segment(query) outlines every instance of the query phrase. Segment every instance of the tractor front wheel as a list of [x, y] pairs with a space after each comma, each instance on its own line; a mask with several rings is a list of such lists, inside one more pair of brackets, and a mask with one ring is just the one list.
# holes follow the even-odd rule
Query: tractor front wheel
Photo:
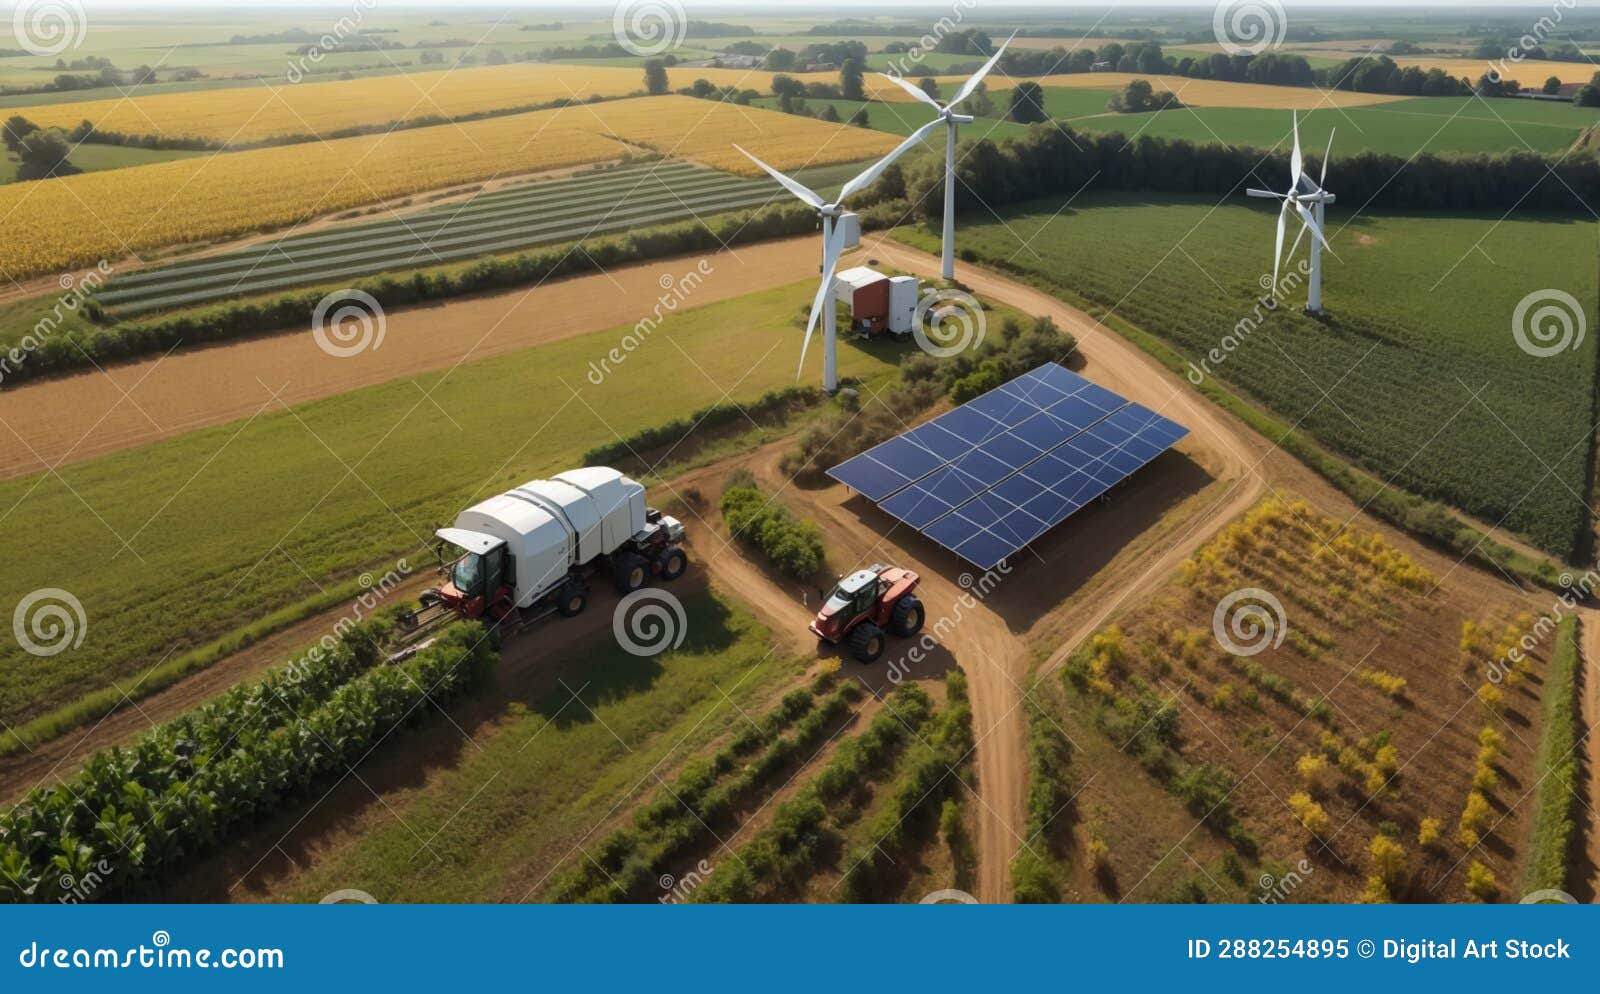
[[886, 636], [883, 630], [870, 622], [863, 622], [852, 631], [849, 637], [849, 647], [854, 658], [861, 663], [872, 663], [881, 657], [886, 646]]
[[644, 586], [650, 575], [648, 564], [644, 558], [634, 553], [623, 553], [613, 560], [614, 581], [619, 594], [626, 595], [638, 590]]
[[918, 598], [908, 594], [898, 600], [892, 609], [891, 626], [896, 635], [900, 637], [910, 637], [920, 631], [925, 621], [925, 612]]

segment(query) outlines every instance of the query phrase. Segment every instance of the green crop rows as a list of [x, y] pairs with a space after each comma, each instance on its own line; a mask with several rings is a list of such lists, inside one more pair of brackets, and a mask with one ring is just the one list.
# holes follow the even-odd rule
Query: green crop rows
[[235, 251], [141, 271], [117, 279], [96, 297], [108, 310], [120, 314], [186, 306], [232, 296], [261, 293], [311, 283], [456, 260], [760, 205], [775, 199], [775, 185], [674, 161], [668, 161], [504, 188], [455, 203], [381, 220], [284, 237]]
[[[1327, 224], [1337, 258], [1326, 257], [1325, 322], [1302, 316], [1303, 288], [1252, 331], [1248, 323], [1271, 267], [1272, 210], [1200, 197], [1148, 197], [1093, 193], [1080, 196], [1065, 208], [1054, 198], [1001, 211], [1002, 221], [974, 215], [961, 226], [961, 249], [1159, 335], [1195, 365], [1217, 348], [1223, 357], [1210, 365], [1214, 374], [1395, 485], [1451, 503], [1484, 520], [1526, 535], [1543, 549], [1568, 557], [1581, 549], [1587, 522], [1587, 467], [1594, 416], [1597, 234], [1594, 224], [1571, 219], [1424, 218], [1330, 210]], [[1513, 314], [1525, 295], [1557, 289], [1578, 299], [1588, 333], [1577, 347], [1540, 359], [1521, 350], [1513, 336]], [[937, 237], [923, 230], [899, 229], [906, 241], [937, 251]]]

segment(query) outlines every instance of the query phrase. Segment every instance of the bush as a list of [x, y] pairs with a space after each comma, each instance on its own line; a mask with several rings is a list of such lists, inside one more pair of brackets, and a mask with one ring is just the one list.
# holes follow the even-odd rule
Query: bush
[[1312, 835], [1322, 837], [1330, 827], [1330, 819], [1322, 806], [1305, 793], [1296, 793], [1289, 796], [1287, 803], [1297, 819]]
[[1425, 817], [1420, 821], [1418, 836], [1418, 846], [1426, 848], [1431, 848], [1437, 845], [1441, 837], [1441, 823], [1437, 818]]
[[735, 486], [726, 491], [720, 503], [722, 514], [732, 536], [757, 549], [782, 573], [796, 579], [813, 578], [820, 574], [825, 563], [825, 553], [820, 530], [813, 523], [797, 521], [787, 508], [766, 497], [760, 490], [750, 486]]
[[1475, 859], [1469, 866], [1466, 877], [1465, 888], [1470, 895], [1481, 901], [1486, 901], [1493, 897], [1498, 890], [1494, 873], [1481, 863]]

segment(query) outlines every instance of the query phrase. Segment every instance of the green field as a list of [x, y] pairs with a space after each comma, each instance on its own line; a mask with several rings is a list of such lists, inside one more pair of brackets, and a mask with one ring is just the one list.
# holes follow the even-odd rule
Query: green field
[[[536, 672], [494, 688], [515, 703], [490, 706], [496, 721], [470, 726], [475, 746], [459, 752], [416, 789], [398, 789], [384, 798], [400, 818], [384, 815], [340, 847], [320, 853], [308, 872], [291, 877], [286, 894], [275, 884], [268, 891], [274, 898], [313, 901], [334, 890], [356, 886], [388, 902], [518, 901], [530, 896], [548, 873], [584, 861], [576, 845], [596, 846], [607, 833], [592, 830], [659, 790], [652, 768], [668, 783], [682, 763], [747, 728], [750, 715], [760, 716], [779, 690], [802, 677], [804, 662], [772, 651], [772, 635], [743, 608], [709, 592], [692, 576], [673, 589], [683, 600], [687, 622], [684, 645], [650, 660], [621, 650], [608, 630], [585, 644], [581, 654], [545, 659]], [[301, 818], [293, 810], [235, 848], [250, 856], [239, 866], [207, 867], [166, 895], [169, 900], [218, 900], [229, 885]], [[245, 898], [268, 881], [251, 878], [233, 898]], [[407, 768], [412, 760], [377, 757], [379, 765]], [[457, 733], [441, 722], [434, 737], [457, 741]], [[414, 828], [430, 841], [422, 859]], [[653, 878], [677, 866], [660, 866], [649, 874]], [[453, 710], [477, 711], [470, 702]]]
[[[154, 150], [132, 147], [84, 143], [76, 146], [68, 156], [68, 162], [85, 172], [89, 172], [150, 164], [212, 153], [201, 151], [179, 150]], [[15, 181], [18, 162], [10, 156], [0, 155], [0, 183], [7, 183]]]
[[[356, 391], [287, 411], [271, 410], [246, 423], [216, 427], [59, 470], [60, 475], [0, 481], [0, 523], [30, 541], [15, 544], [0, 569], [5, 590], [63, 587], [82, 600], [88, 633], [81, 647], [41, 662], [9, 639], [0, 649], [0, 720], [12, 727], [119, 679], [133, 681], [155, 665], [404, 553], [416, 555], [435, 528], [474, 498], [519, 482], [579, 465], [586, 449], [724, 399], [723, 388], [742, 402], [794, 382], [802, 309], [814, 286], [798, 284], [670, 315], [642, 348], [595, 387], [586, 378], [591, 362], [618, 345], [630, 325], [415, 379], [440, 407], [424, 399], [411, 380]], [[840, 350], [841, 375], [876, 377], [891, 368], [884, 360], [848, 345]], [[821, 350], [810, 350], [807, 381], [820, 377]], [[91, 554], [62, 556], [61, 549], [96, 550]]]
[[[1424, 150], [1437, 153], [1497, 152], [1513, 149], [1559, 154], [1573, 144], [1584, 129], [1600, 123], [1600, 112], [1571, 105], [1505, 99], [1486, 101], [1470, 97], [1434, 97], [1348, 109], [1325, 108], [1299, 114], [1302, 144], [1308, 151], [1326, 148], [1331, 130], [1336, 130], [1335, 155], [1371, 150], [1407, 157]], [[1189, 108], [1142, 114], [1101, 114], [1069, 120], [1071, 128], [1091, 132], [1119, 132], [1211, 143], [1269, 148], [1289, 143], [1291, 113], [1281, 110], [1242, 108]]]
[[[986, 214], [962, 220], [960, 248], [1159, 335], [1195, 364], [1214, 348], [1225, 352], [1213, 373], [1399, 487], [1448, 501], [1491, 523], [1499, 523], [1562, 556], [1574, 555], [1587, 528], [1588, 458], [1594, 417], [1597, 229], [1574, 219], [1512, 220], [1329, 211], [1329, 232], [1339, 258], [1326, 258], [1325, 325], [1284, 308], [1272, 313], [1229, 354], [1224, 341], [1250, 314], [1271, 266], [1273, 214], [1243, 201], [1085, 193], [1064, 210], [1056, 199], [1000, 210], [1003, 224]], [[1562, 289], [1582, 301], [1588, 330], [1578, 349], [1542, 359], [1523, 353], [1512, 336], [1512, 314], [1525, 294], [1546, 288]], [[896, 235], [935, 252], [937, 236], [903, 227]]]

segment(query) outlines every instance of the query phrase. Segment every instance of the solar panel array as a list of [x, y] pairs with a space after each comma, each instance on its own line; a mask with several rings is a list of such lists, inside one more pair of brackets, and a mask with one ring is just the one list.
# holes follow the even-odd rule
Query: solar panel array
[[877, 503], [885, 511], [982, 569], [989, 569], [1112, 488], [1188, 434], [1188, 429], [1054, 363], [1047, 363], [959, 407], [833, 467], [828, 475]]

